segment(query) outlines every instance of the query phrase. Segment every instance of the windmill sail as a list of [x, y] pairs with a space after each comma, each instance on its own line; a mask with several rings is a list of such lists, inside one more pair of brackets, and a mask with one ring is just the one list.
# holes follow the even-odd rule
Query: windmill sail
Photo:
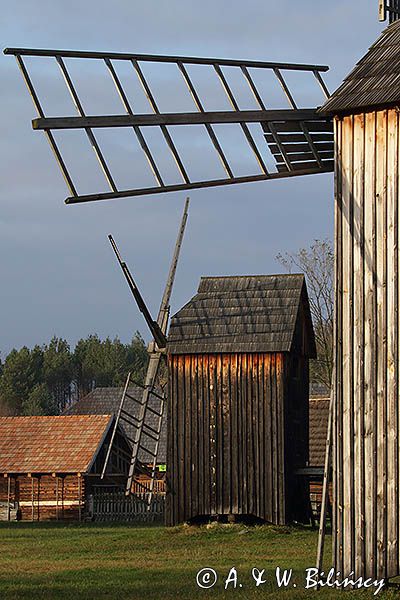
[[[317, 114], [316, 106], [301, 108], [288, 79], [301, 74], [310, 78], [306, 89], [312, 86], [323, 95], [321, 100], [328, 98], [329, 93], [322, 76], [329, 68], [325, 66], [238, 60], [169, 56], [8, 48], [4, 53], [15, 55], [38, 115], [33, 121], [33, 128], [44, 131], [53, 150], [70, 192], [67, 203], [74, 203], [225, 185], [333, 171], [333, 127], [331, 119]], [[102, 147], [99, 130], [113, 128], [116, 137], [120, 128], [128, 130], [146, 159], [153, 185], [120, 185], [114, 171], [111, 158]], [[63, 156], [62, 144], [57, 138], [57, 133], [83, 130], [94, 152], [108, 190], [94, 190], [89, 195], [79, 192], [72, 170]], [[56, 117], [46, 115], [39, 97], [47, 94], [34, 85], [28, 64], [32, 57], [50, 60], [61, 72], [65, 85], [65, 94], [72, 99], [78, 116]], [[78, 60], [104, 67], [104, 90], [109, 83], [119, 98], [119, 114], [96, 115], [94, 106], [86, 109], [71, 72], [71, 63]], [[160, 84], [160, 78], [154, 83], [155, 73], [145, 74], [149, 65], [156, 69], [173, 68], [192, 109], [169, 112], [162, 109], [155, 90]], [[194, 144], [187, 143], [180, 149], [175, 137], [184, 126], [194, 128], [199, 125], [206, 137], [212, 153], [208, 166], [209, 173], [191, 174], [193, 160], [188, 156]], [[150, 141], [150, 133], [156, 129], [163, 144], [162, 158], [169, 154], [174, 161], [175, 171], [167, 174]], [[228, 126], [236, 126], [243, 147], [239, 156], [229, 156], [235, 143], [224, 140], [224, 130]], [[208, 110], [206, 106], [210, 99], [210, 88], [217, 85], [225, 104], [225, 109]], [[135, 111], [130, 88], [135, 84], [139, 87], [147, 108], [145, 113]], [[162, 76], [161, 83], [165, 88], [174, 86], [174, 106], [180, 105], [179, 88], [174, 79]], [[271, 108], [268, 101], [275, 85], [282, 94], [283, 107]], [[241, 105], [245, 92], [251, 97], [253, 109], [242, 110]], [[267, 90], [260, 84], [261, 79], [268, 81]], [[124, 66], [124, 77], [119, 73]]]
[[[158, 453], [160, 444], [160, 438], [165, 409], [166, 397], [157, 384], [160, 367], [164, 356], [163, 351], [166, 345], [166, 338], [170, 308], [170, 301], [178, 262], [188, 216], [189, 199], [187, 197], [166, 284], [160, 305], [157, 321], [153, 321], [147, 308], [135, 284], [126, 264], [122, 259], [114, 240], [109, 236], [113, 249], [136, 302], [144, 315], [155, 342], [149, 345], [149, 361], [144, 383], [142, 397], [138, 398], [131, 393], [130, 385], [138, 385], [129, 372], [126, 380], [110, 443], [102, 471], [102, 478], [105, 475], [112, 451], [114, 437], [120, 421], [127, 423], [134, 435], [128, 439], [132, 446], [132, 452], [126, 486], [126, 493], [130, 494], [138, 465], [150, 478], [150, 491], [148, 501], [150, 507], [156, 474]], [[138, 409], [135, 415], [128, 413], [126, 406], [127, 398], [137, 405]], [[144, 461], [150, 468], [140, 464]], [[139, 455], [145, 458], [139, 462]]]

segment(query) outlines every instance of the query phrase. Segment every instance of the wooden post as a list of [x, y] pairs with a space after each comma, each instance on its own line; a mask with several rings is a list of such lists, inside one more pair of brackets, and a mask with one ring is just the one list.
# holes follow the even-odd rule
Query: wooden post
[[7, 520], [10, 521], [10, 503], [11, 485], [11, 479], [7, 473], [8, 484], [7, 493]]
[[78, 490], [79, 514], [79, 522], [81, 522], [81, 516], [82, 518], [81, 509], [81, 502], [82, 486], [81, 473], [78, 473]]
[[64, 511], [64, 477], [61, 477], [61, 494], [62, 512], [62, 518], [64, 521], [65, 516]]
[[326, 528], [326, 517], [329, 494], [329, 477], [331, 465], [332, 447], [332, 428], [334, 404], [334, 395], [333, 388], [332, 386], [330, 399], [326, 445], [324, 472], [323, 487], [321, 508], [318, 541], [316, 567], [320, 573], [322, 569], [324, 547]]
[[39, 522], [40, 518], [40, 476], [38, 476], [37, 479], [37, 519]]
[[58, 522], [59, 518], [59, 479], [57, 475], [55, 474], [54, 474], [56, 481], [56, 519]]
[[28, 474], [28, 478], [29, 476], [31, 479], [31, 517], [32, 523], [34, 520], [34, 480], [32, 476], [32, 474]]

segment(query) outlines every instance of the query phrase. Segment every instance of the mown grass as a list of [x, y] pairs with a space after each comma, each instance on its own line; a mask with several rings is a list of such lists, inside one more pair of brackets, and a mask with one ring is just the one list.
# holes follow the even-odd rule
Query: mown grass
[[[155, 600], [179, 598], [187, 599], [256, 598], [312, 598], [316, 595], [323, 600], [339, 597], [340, 591], [323, 589], [318, 592], [304, 589], [305, 569], [314, 565], [317, 533], [307, 528], [279, 528], [268, 526], [249, 528], [239, 525], [171, 528], [89, 524], [78, 525], [35, 523], [0, 524], [0, 600], [16, 599], [20, 600], [42, 598], [54, 600], [63, 599], [142, 599]], [[196, 572], [205, 567], [211, 567], [220, 575], [217, 584], [210, 590], [200, 589], [196, 583]], [[296, 588], [278, 589], [274, 573], [277, 566], [294, 570], [292, 582], [296, 583]], [[224, 589], [224, 583], [231, 567], [236, 567], [241, 587]], [[266, 570], [267, 583], [257, 588], [251, 575], [252, 567]], [[373, 598], [373, 591], [348, 592], [344, 598]], [[380, 596], [385, 599], [399, 597], [396, 590], [387, 590]], [[327, 544], [329, 556], [330, 540], [328, 536]]]

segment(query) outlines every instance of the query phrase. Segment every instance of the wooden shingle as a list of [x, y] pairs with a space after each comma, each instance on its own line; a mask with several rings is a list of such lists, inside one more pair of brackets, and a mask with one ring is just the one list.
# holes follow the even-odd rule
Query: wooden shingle
[[381, 107], [396, 104], [400, 101], [400, 21], [396, 21], [385, 29], [378, 39], [346, 78], [343, 83], [333, 94], [320, 110], [321, 114], [338, 114], [342, 112], [353, 111], [359, 108], [364, 109], [371, 107]]
[[303, 306], [308, 331], [307, 356], [315, 356], [315, 345], [304, 275], [300, 274], [288, 275], [214, 277], [202, 277], [197, 294], [172, 318], [168, 339], [168, 351], [173, 354], [239, 352], [291, 352], [300, 306]]

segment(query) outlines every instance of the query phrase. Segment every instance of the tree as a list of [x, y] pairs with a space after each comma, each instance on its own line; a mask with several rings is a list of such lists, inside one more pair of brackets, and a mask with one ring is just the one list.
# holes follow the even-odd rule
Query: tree
[[96, 335], [91, 335], [84, 339], [80, 339], [76, 345], [73, 356], [74, 365], [74, 369], [78, 398], [84, 396], [96, 387], [96, 382], [100, 369], [100, 353], [101, 339]]
[[125, 345], [117, 337], [113, 340], [107, 338], [103, 341], [96, 335], [92, 335], [85, 339], [79, 340], [75, 348], [73, 359], [74, 360], [76, 385], [79, 398], [88, 393], [97, 386], [107, 387], [112, 386], [120, 386], [124, 383], [127, 373], [131, 370], [133, 378], [142, 383], [147, 364], [148, 356], [145, 344], [139, 333], [136, 333], [130, 344]]
[[317, 359], [312, 361], [310, 367], [310, 378], [312, 382], [318, 383], [330, 389], [333, 369], [333, 329], [334, 307], [334, 254], [332, 242], [328, 239], [323, 240], [315, 240], [309, 248], [302, 248], [293, 253], [278, 254], [276, 258], [290, 273], [295, 267], [305, 274], [306, 278], [317, 348]]
[[148, 363], [149, 357], [145, 343], [138, 330], [133, 337], [129, 346], [128, 347], [128, 366], [133, 378], [140, 383], [144, 382], [145, 375]]
[[69, 345], [67, 341], [54, 336], [48, 345], [44, 347], [43, 354], [43, 382], [47, 385], [47, 389], [51, 395], [53, 401], [53, 405], [58, 407], [58, 412], [62, 412], [71, 400], [71, 390], [74, 371], [73, 361]]
[[46, 384], [42, 383], [35, 386], [27, 398], [22, 404], [22, 413], [25, 415], [55, 415], [59, 413], [58, 407], [55, 402]]
[[2, 398], [2, 405], [7, 407], [7, 411], [14, 415], [21, 414], [23, 405], [27, 400], [34, 387], [41, 382], [42, 377], [43, 355], [42, 347], [36, 346], [31, 350], [25, 346], [19, 350], [13, 349], [6, 357], [0, 382], [0, 395]]
[[6, 358], [0, 374], [0, 415], [60, 414], [71, 401], [73, 394], [75, 400], [87, 394], [97, 386], [122, 386], [128, 372], [139, 382], [143, 382], [148, 359], [145, 343], [138, 332], [129, 344], [123, 344], [118, 338], [101, 340], [98, 335], [91, 335], [77, 343], [73, 354], [67, 341], [54, 336], [47, 345], [35, 347], [31, 350], [26, 347], [12, 350]]

